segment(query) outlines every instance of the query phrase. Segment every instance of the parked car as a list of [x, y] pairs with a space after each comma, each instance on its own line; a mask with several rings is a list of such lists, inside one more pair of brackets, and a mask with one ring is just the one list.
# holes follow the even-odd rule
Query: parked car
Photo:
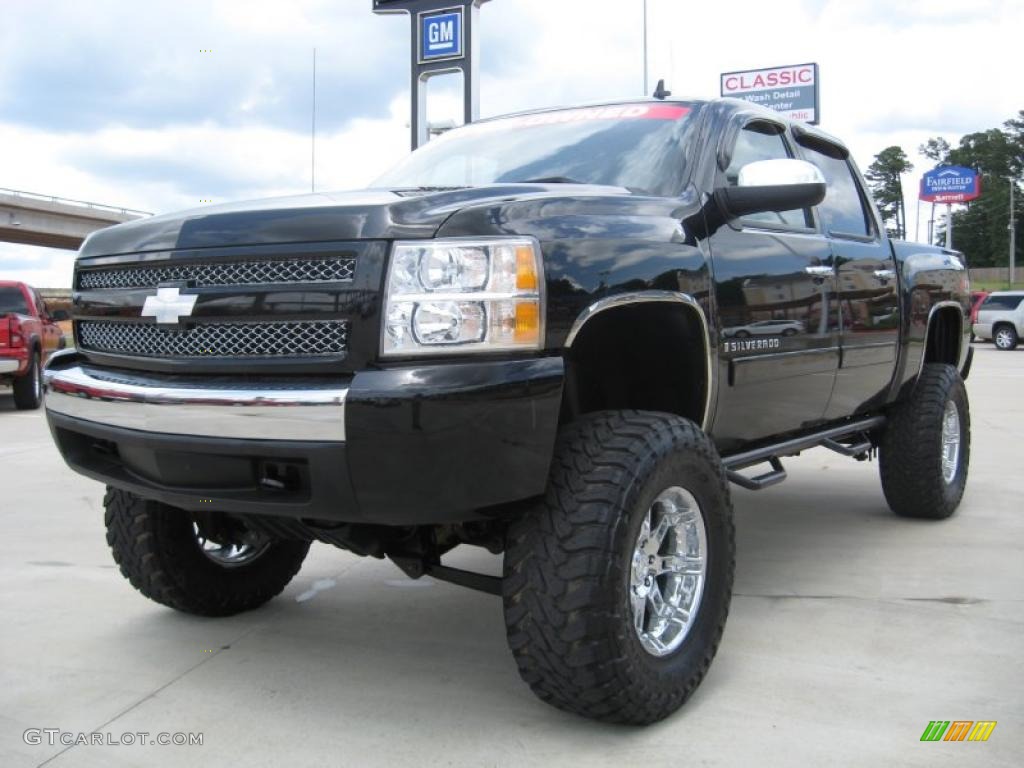
[[764, 320], [745, 325], [732, 327], [723, 329], [723, 335], [739, 338], [745, 338], [757, 335], [771, 335], [792, 336], [798, 333], [804, 333], [806, 325], [802, 322], [794, 320]]
[[64, 347], [64, 336], [57, 322], [68, 318], [67, 312], [50, 313], [36, 290], [22, 282], [0, 281], [0, 383], [10, 383], [13, 388], [15, 406], [19, 409], [34, 409], [40, 406], [42, 395], [42, 368], [52, 353]]
[[1024, 291], [1000, 291], [989, 294], [978, 309], [977, 318], [972, 327], [973, 333], [980, 340], [992, 340], [998, 350], [1008, 351], [1015, 349], [1021, 336], [1024, 335]]
[[[732, 591], [736, 549], [729, 483], [760, 491], [787, 478], [782, 459], [817, 446], [860, 460], [879, 454], [884, 497], [896, 515], [940, 520], [954, 514], [966, 485], [970, 438], [969, 406], [962, 375], [968, 360], [966, 268], [959, 252], [890, 240], [846, 145], [825, 132], [751, 103], [726, 99], [708, 102], [642, 101], [492, 118], [452, 130], [413, 153], [369, 190], [226, 205], [136, 221], [95, 232], [83, 244], [75, 266], [75, 345], [50, 362], [46, 410], [56, 444], [70, 467], [105, 484], [107, 539], [123, 575], [147, 598], [184, 612], [218, 617], [256, 608], [277, 595], [298, 572], [313, 540], [393, 562], [412, 579], [427, 575], [502, 596], [508, 643], [524, 681], [548, 704], [604, 721], [651, 723], [677, 710], [700, 684], [721, 642]], [[443, 565], [444, 555], [463, 543], [505, 554], [501, 578]], [[727, 339], [722, 329], [743, 324], [752, 311], [793, 318], [792, 334]], [[869, 333], [850, 331], [848, 318], [892, 317]]]

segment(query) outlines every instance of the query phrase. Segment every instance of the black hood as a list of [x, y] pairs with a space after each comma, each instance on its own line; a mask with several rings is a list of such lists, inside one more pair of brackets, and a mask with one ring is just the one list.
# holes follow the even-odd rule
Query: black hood
[[468, 206], [569, 194], [574, 196], [628, 194], [627, 190], [615, 187], [555, 184], [504, 184], [438, 191], [374, 189], [354, 192], [319, 193], [218, 205], [138, 220], [98, 231], [87, 238], [80, 251], [83, 257], [210, 247], [352, 240], [430, 238], [451, 215]]

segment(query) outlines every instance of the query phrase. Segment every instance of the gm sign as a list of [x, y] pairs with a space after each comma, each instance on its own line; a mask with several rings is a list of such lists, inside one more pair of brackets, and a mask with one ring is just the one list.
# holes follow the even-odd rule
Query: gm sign
[[434, 12], [419, 14], [420, 35], [420, 48], [419, 63], [424, 63], [441, 60], [463, 58], [463, 7]]

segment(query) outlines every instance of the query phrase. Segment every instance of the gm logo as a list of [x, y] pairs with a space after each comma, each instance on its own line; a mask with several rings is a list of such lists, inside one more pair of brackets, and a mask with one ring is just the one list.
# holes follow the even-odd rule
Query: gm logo
[[420, 64], [438, 60], [463, 58], [463, 8], [458, 8], [420, 15]]

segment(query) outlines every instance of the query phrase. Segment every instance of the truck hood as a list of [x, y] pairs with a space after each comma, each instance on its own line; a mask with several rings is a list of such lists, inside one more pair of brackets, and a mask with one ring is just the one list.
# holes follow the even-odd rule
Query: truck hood
[[567, 184], [499, 184], [476, 187], [440, 190], [400, 190], [374, 189], [352, 192], [317, 193], [212, 206], [137, 220], [98, 231], [87, 238], [78, 254], [84, 257], [197, 248], [342, 240], [431, 238], [451, 215], [466, 207], [535, 198], [628, 195], [630, 191], [619, 187]]

